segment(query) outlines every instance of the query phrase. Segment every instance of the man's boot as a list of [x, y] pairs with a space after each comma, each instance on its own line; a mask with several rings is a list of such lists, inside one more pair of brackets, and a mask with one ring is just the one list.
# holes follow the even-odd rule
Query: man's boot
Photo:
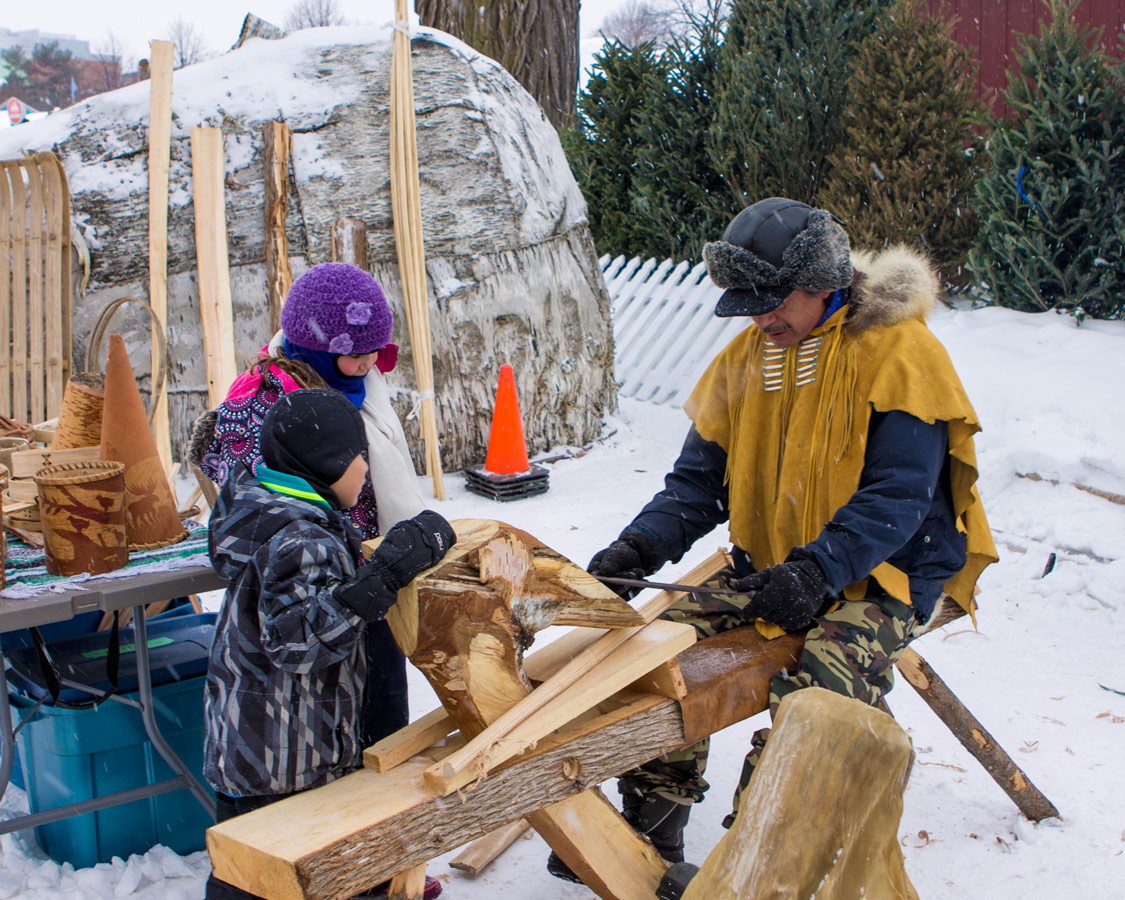
[[[629, 790], [623, 794], [623, 817], [637, 833], [649, 839], [661, 857], [670, 863], [684, 861], [683, 845], [683, 832], [689, 818], [692, 802], [683, 798], [674, 798], [662, 793], [653, 792], [637, 793]], [[553, 850], [548, 859], [547, 868], [552, 875], [574, 883], [582, 883], [580, 879]]]

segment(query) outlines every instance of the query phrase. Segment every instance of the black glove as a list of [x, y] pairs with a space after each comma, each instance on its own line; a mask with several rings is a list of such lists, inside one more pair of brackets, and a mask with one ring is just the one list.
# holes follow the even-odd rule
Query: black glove
[[791, 551], [785, 562], [754, 573], [730, 583], [735, 590], [755, 595], [744, 609], [750, 621], [760, 618], [790, 631], [798, 631], [806, 627], [824, 604], [829, 592], [823, 571], [809, 552], [799, 546]]
[[[661, 561], [654, 547], [647, 537], [640, 532], [627, 529], [614, 542], [594, 555], [586, 569], [591, 575], [637, 579], [641, 579], [660, 567]], [[625, 599], [632, 599], [642, 588], [619, 585], [607, 585]]]
[[390, 528], [370, 559], [359, 568], [352, 580], [336, 588], [334, 596], [368, 622], [380, 621], [397, 599], [397, 592], [420, 573], [440, 562], [456, 540], [456, 535], [449, 523], [439, 514], [431, 510], [424, 510], [413, 518], [399, 522]]

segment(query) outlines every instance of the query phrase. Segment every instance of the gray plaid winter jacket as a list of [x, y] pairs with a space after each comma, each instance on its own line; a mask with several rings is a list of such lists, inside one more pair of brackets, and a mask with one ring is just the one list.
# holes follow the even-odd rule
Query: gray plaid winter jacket
[[204, 775], [216, 790], [235, 797], [291, 793], [324, 784], [360, 765], [362, 751], [358, 738], [366, 669], [363, 620], [334, 598], [332, 589], [353, 576], [360, 547], [359, 534], [333, 510], [267, 490], [242, 466], [224, 487], [210, 519], [210, 558], [215, 571], [230, 583], [219, 616], [208, 672], [205, 701], [206, 725]]

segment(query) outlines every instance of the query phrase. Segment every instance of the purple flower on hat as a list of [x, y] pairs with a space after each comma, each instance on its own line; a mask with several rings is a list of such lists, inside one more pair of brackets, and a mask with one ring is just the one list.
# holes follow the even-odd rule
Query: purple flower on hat
[[344, 355], [362, 355], [381, 349], [390, 342], [393, 332], [393, 315], [381, 288], [370, 274], [356, 267], [341, 263], [326, 263], [311, 268], [292, 284], [281, 315], [281, 325], [286, 338], [298, 347]]
[[353, 347], [353, 342], [351, 336], [346, 333], [336, 335], [329, 343], [328, 348], [329, 352], [341, 355], [352, 355]]
[[365, 325], [370, 321], [372, 314], [372, 309], [368, 304], [358, 301], [349, 304], [346, 310], [346, 320], [349, 325], [355, 325], [360, 326]]

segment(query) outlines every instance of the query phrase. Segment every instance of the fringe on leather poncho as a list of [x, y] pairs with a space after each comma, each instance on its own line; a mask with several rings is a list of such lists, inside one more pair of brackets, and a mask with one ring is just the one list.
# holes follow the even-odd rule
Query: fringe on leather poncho
[[[758, 569], [781, 563], [792, 548], [810, 542], [858, 489], [863, 467], [871, 412], [901, 410], [928, 423], [948, 422], [951, 497], [959, 530], [966, 534], [967, 563], [944, 587], [966, 611], [972, 612], [974, 587], [982, 570], [998, 559], [976, 485], [978, 474], [973, 437], [981, 427], [945, 349], [924, 323], [939, 293], [938, 279], [924, 258], [904, 248], [893, 248], [878, 255], [852, 254], [857, 275], [847, 304], [793, 348], [776, 348], [757, 327], [748, 328], [724, 349], [705, 372], [684, 407], [702, 438], [718, 444], [727, 452], [731, 539], [748, 552]], [[887, 592], [903, 602], [910, 603], [908, 575], [885, 562], [870, 573]], [[867, 579], [844, 588], [847, 599], [864, 597]]]

